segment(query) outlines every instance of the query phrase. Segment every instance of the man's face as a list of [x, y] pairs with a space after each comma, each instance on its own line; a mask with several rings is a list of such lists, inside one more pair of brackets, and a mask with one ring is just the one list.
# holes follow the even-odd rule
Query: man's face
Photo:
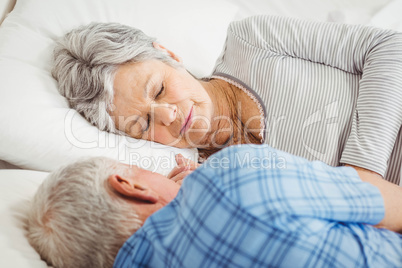
[[139, 217], [143, 222], [151, 215], [158, 210], [165, 206], [174, 199], [179, 191], [182, 180], [201, 165], [185, 158], [180, 153], [175, 157], [178, 165], [169, 173], [168, 177], [163, 176], [163, 175], [140, 168], [137, 166], [130, 166], [121, 164], [125, 170], [116, 169], [116, 173], [109, 176], [108, 181], [109, 185], [117, 192], [121, 194], [116, 197], [120, 198], [125, 197], [126, 201], [131, 204]]
[[131, 178], [136, 185], [141, 185], [149, 188], [157, 194], [162, 201], [168, 203], [173, 200], [176, 196], [180, 188], [180, 185], [176, 183], [172, 180], [158, 173], [143, 169], [137, 166], [133, 165], [129, 167], [131, 172], [130, 171]]

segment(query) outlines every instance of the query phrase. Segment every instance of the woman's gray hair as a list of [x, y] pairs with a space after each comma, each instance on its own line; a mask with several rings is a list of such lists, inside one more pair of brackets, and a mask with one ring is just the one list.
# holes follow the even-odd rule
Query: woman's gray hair
[[70, 107], [76, 110], [90, 122], [101, 130], [118, 133], [113, 120], [109, 114], [112, 108], [114, 91], [113, 86], [114, 77], [118, 67], [123, 64], [131, 62], [141, 62], [152, 59], [156, 59], [175, 67], [181, 65], [171, 57], [168, 53], [154, 48], [153, 43], [156, 39], [146, 35], [141, 31], [132, 27], [116, 23], [92, 23], [88, 25], [77, 28], [71, 31], [58, 41], [54, 50], [54, 66], [52, 70], [52, 75], [58, 82], [59, 92], [68, 100]]
[[115, 258], [119, 250], [127, 239], [143, 224], [131, 205], [123, 199], [113, 196], [115, 192], [106, 179], [113, 174], [129, 175], [130, 169], [122, 164], [108, 158], [93, 158], [66, 166], [52, 173], [47, 177], [39, 188], [32, 202], [32, 206], [28, 216], [28, 239], [31, 244], [48, 263], [56, 267], [112, 267]]

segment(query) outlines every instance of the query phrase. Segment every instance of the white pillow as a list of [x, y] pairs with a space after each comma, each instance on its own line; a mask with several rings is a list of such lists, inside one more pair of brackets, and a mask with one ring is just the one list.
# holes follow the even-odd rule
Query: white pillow
[[237, 10], [235, 6], [221, 0], [190, 1], [186, 0], [112, 0], [18, 0], [16, 6], [0, 27], [0, 106], [2, 110], [0, 114], [1, 129], [0, 136], [0, 158], [18, 166], [26, 168], [49, 171], [66, 162], [85, 156], [101, 155], [117, 159], [123, 162], [135, 164], [166, 175], [175, 164], [173, 154], [180, 153], [191, 158], [196, 159], [196, 150], [186, 150], [169, 147], [154, 143], [115, 135], [99, 131], [73, 110], [69, 109], [66, 100], [57, 92], [57, 84], [50, 74], [54, 41], [73, 28], [95, 21], [102, 22], [118, 22], [139, 28], [147, 34], [158, 38], [160, 42], [183, 58], [186, 67], [195, 74], [201, 76], [209, 75], [224, 43], [228, 24], [235, 17]]
[[36, 190], [48, 173], [35, 171], [21, 170], [0, 170], [0, 255], [0, 267], [15, 267], [22, 268], [26, 267], [35, 268], [39, 268], [48, 267], [45, 262], [41, 260], [39, 254], [30, 245], [25, 236], [26, 213], [30, 205], [30, 199], [33, 197]]

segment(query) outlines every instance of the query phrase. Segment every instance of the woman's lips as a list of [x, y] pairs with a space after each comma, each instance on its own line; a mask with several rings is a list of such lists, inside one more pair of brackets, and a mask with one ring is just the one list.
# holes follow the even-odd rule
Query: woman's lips
[[184, 134], [190, 127], [192, 122], [192, 118], [193, 106], [192, 106], [188, 115], [185, 119], [185, 121], [180, 131], [181, 134]]

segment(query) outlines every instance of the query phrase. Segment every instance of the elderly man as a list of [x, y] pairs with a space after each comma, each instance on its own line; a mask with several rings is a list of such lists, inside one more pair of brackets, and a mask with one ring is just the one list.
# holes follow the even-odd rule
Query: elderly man
[[[30, 242], [47, 262], [57, 267], [111, 267], [114, 262], [115, 267], [349, 267], [402, 267], [402, 236], [394, 231], [402, 231], [402, 215], [400, 207], [393, 204], [402, 204], [401, 188], [385, 181], [362, 177], [351, 167], [331, 167], [321, 162], [311, 162], [264, 145], [243, 145], [229, 147], [215, 154], [195, 170], [197, 164], [184, 165], [184, 159], [177, 157], [178, 167], [167, 177], [135, 167], [128, 167], [109, 159], [97, 158], [72, 164], [51, 174], [40, 187], [34, 199], [29, 217], [28, 235]], [[181, 179], [189, 173], [185, 179], [180, 187]]]

